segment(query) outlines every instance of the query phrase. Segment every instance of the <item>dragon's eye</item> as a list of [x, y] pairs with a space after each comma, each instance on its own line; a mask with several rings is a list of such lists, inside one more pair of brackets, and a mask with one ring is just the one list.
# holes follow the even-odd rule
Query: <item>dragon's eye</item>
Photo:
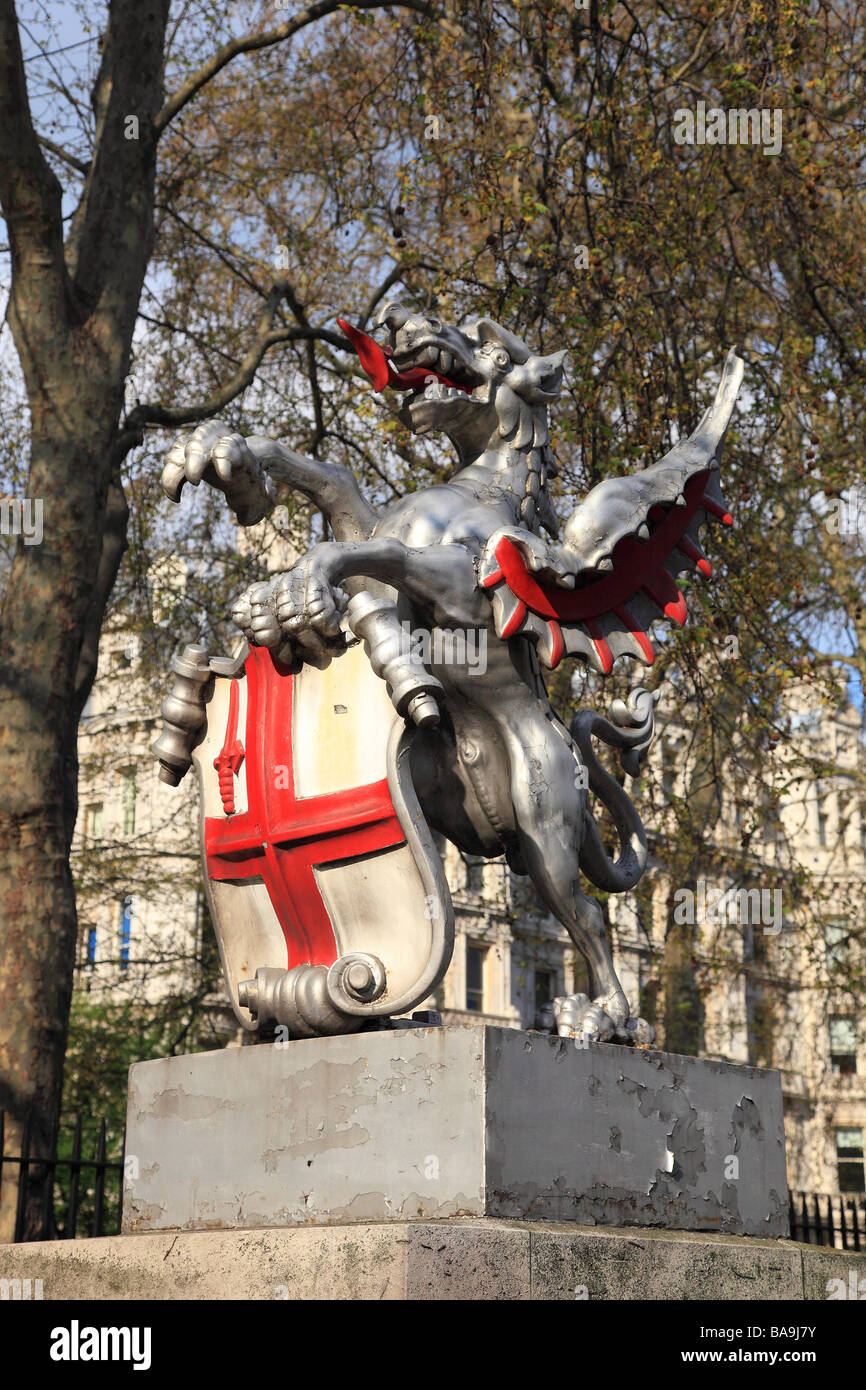
[[500, 346], [487, 340], [476, 349], [476, 355], [490, 357], [495, 365], [500, 369], [504, 369], [510, 365], [510, 358], [507, 352]]

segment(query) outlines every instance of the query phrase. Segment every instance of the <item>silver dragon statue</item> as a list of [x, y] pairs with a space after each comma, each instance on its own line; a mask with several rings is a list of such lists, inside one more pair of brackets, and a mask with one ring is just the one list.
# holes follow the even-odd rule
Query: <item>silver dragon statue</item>
[[[303, 494], [327, 517], [334, 539], [314, 545], [288, 572], [246, 589], [232, 611], [253, 655], [261, 648], [278, 672], [321, 666], [359, 637], [398, 714], [420, 812], [427, 824], [470, 856], [504, 856], [514, 873], [526, 876], [587, 961], [593, 992], [556, 999], [550, 1027], [591, 1041], [650, 1042], [653, 1030], [633, 1015], [613, 964], [601, 906], [582, 887], [581, 875], [606, 892], [622, 893], [636, 886], [648, 860], [645, 831], [630, 798], [593, 752], [593, 737], [617, 750], [623, 770], [635, 776], [653, 735], [653, 696], [641, 687], [612, 705], [609, 719], [582, 709], [567, 728], [549, 703], [543, 673], [571, 655], [603, 678], [621, 656], [650, 664], [655, 654], [647, 631], [660, 618], [684, 623], [687, 608], [676, 578], [681, 571], [711, 572], [699, 536], [706, 522], [731, 523], [719, 486], [719, 457], [744, 367], [732, 348], [714, 402], [695, 429], [660, 461], [631, 476], [609, 478], [593, 488], [561, 526], [548, 487], [556, 472], [548, 431], [548, 411], [562, 390], [564, 352], [538, 356], [516, 336], [485, 316], [461, 328], [397, 304], [387, 304], [377, 322], [388, 331], [383, 344], [339, 319], [376, 389], [405, 392], [398, 418], [416, 434], [442, 432], [456, 451], [457, 462], [447, 483], [421, 487], [377, 511], [368, 503], [349, 469], [313, 460], [269, 438], [234, 434], [220, 421], [207, 422], [171, 447], [161, 480], [167, 496], [178, 502], [185, 481], [221, 489], [242, 526], [260, 522], [291, 489]], [[362, 953], [342, 957], [340, 983], [322, 967], [317, 987], [357, 1019], [374, 1012], [385, 974]], [[233, 789], [244, 748], [229, 732], [217, 759], [225, 817], [237, 816]], [[219, 883], [237, 882], [244, 850], [238, 837], [211, 857], [210, 878]], [[263, 1013], [271, 980], [296, 976], [259, 970], [256, 983], [240, 984], [240, 1003]], [[619, 836], [618, 858], [607, 852], [591, 808], [590, 793], [608, 810]], [[191, 649], [183, 678], [191, 688], [210, 674], [202, 649]], [[170, 740], [162, 742], [167, 780], [178, 780], [185, 755], [171, 759]], [[406, 631], [450, 639], [407, 647]], [[301, 948], [295, 972], [309, 971], [313, 946]], [[252, 971], [257, 963], [246, 958], [235, 970]], [[330, 1031], [323, 1022], [305, 1032]], [[281, 1017], [272, 997], [270, 1017]]]

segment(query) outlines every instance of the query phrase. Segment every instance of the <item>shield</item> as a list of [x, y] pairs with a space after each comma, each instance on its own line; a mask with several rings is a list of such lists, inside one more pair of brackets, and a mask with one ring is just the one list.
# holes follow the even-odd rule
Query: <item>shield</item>
[[[419, 804], [409, 768], [413, 730], [394, 710], [384, 681], [375, 674], [360, 642], [352, 642], [322, 668], [306, 664], [291, 670], [266, 648], [251, 648], [235, 663], [212, 661], [213, 690], [207, 702], [204, 732], [192, 755], [200, 781], [204, 874], [228, 992], [238, 1021], [251, 1032], [262, 1023], [261, 1011], [248, 1008], [250, 995], [238, 986], [256, 977], [279, 981], [305, 974], [299, 967], [316, 967], [319, 987], [328, 979], [327, 1021], [298, 1022], [301, 1034], [351, 1030], [370, 1018], [408, 1012], [431, 993], [447, 970], [453, 947], [453, 911], [439, 856]], [[373, 959], [381, 975], [376, 990], [347, 991], [333, 973]]]

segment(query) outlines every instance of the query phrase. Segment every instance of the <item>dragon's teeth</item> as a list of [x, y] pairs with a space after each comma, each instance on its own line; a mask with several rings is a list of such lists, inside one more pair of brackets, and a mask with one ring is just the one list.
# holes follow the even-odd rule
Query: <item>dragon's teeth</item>
[[452, 386], [436, 381], [431, 381], [426, 386], [424, 392], [424, 398], [430, 400], [448, 400], [459, 398], [463, 393], [456, 387]]

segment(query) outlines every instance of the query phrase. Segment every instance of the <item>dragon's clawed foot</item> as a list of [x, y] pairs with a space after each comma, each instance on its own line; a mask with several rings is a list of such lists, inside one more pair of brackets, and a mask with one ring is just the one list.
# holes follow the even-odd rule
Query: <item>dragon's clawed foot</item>
[[188, 436], [178, 436], [167, 455], [161, 478], [162, 489], [172, 501], [178, 502], [186, 482], [197, 487], [202, 480], [222, 492], [243, 526], [253, 525], [267, 515], [273, 507], [277, 496], [276, 486], [261, 466], [242, 436], [232, 432], [226, 423], [215, 420], [202, 424]]
[[592, 1000], [585, 994], [558, 997], [543, 1012], [542, 1024], [561, 1037], [572, 1037], [584, 1043], [597, 1042], [613, 1042], [644, 1046], [651, 1045], [655, 1037], [654, 1030], [644, 1019], [628, 1017], [628, 1004], [622, 994]]

